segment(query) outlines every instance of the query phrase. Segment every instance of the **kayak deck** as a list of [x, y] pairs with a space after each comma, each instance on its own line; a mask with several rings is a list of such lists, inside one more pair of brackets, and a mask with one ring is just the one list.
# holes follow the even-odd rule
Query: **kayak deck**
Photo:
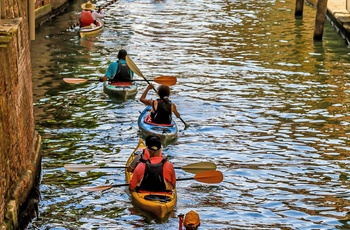
[[137, 91], [137, 85], [133, 82], [109, 82], [105, 81], [103, 85], [103, 90], [110, 98], [118, 100], [124, 100], [124, 101], [136, 95]]

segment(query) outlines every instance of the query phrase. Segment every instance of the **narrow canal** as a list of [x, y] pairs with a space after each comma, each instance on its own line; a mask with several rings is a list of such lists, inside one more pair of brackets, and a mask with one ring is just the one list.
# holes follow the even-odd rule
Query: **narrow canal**
[[[327, 20], [323, 42], [313, 43], [315, 9], [305, 5], [303, 20], [294, 20], [295, 1], [258, 1], [168, 0], [161, 2], [146, 0], [119, 0], [106, 8], [105, 29], [95, 37], [81, 39], [66, 29], [77, 21], [82, 0], [71, 2], [66, 12], [37, 30], [36, 39], [32, 44], [32, 55], [36, 128], [43, 137], [43, 172], [41, 188], [40, 217], [32, 223], [30, 229], [178, 229], [178, 214], [194, 210], [200, 214], [202, 229], [349, 229], [349, 179], [350, 95], [350, 50]], [[171, 87], [171, 100], [176, 103], [184, 121], [191, 125], [187, 130], [177, 118], [180, 131], [178, 140], [163, 149], [175, 166], [204, 161], [213, 161], [224, 175], [224, 182], [212, 185], [191, 181], [178, 181], [178, 204], [167, 219], [153, 220], [132, 205], [127, 188], [114, 188], [101, 192], [85, 192], [80, 186], [125, 183], [124, 169], [101, 169], [83, 173], [67, 172], [63, 166], [67, 163], [124, 165], [139, 139], [137, 118], [144, 105], [137, 100], [148, 83], [140, 82], [136, 99], [123, 102], [114, 102], [105, 95], [101, 83], [92, 81], [87, 84], [71, 85], [61, 80], [66, 77], [97, 79], [104, 74], [109, 63], [116, 60], [117, 51], [125, 48], [147, 79], [162, 75], [178, 77], [177, 85]], [[183, 171], [176, 170], [177, 177], [192, 176]], [[102, 1], [96, 5], [108, 4]]]

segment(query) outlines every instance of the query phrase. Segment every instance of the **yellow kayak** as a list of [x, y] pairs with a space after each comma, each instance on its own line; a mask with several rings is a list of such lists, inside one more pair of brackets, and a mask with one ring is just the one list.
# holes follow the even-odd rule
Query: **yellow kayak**
[[104, 25], [104, 22], [102, 20], [98, 19], [97, 20], [97, 26], [93, 25], [94, 26], [88, 26], [80, 28], [79, 33], [80, 37], [82, 38], [90, 36], [94, 36], [99, 33], [103, 29]]
[[[150, 213], [151, 213], [158, 218], [163, 218], [172, 211], [176, 203], [177, 199], [176, 188], [171, 193], [165, 192], [144, 192], [146, 191], [138, 192], [131, 192], [131, 197], [134, 204], [141, 209]], [[128, 166], [137, 155], [141, 151], [146, 147], [142, 138], [139, 141], [138, 146], [134, 150], [127, 161], [126, 166]], [[126, 183], [130, 183], [133, 173], [125, 171], [126, 177]]]

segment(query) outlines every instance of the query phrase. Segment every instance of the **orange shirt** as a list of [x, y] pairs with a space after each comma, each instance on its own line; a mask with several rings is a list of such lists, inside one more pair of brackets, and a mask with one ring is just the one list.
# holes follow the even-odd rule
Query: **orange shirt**
[[[174, 168], [172, 164], [168, 161], [166, 161], [163, 166], [163, 177], [165, 181], [166, 185], [171, 186], [171, 188], [166, 188], [170, 190], [171, 190], [175, 188], [176, 184], [176, 176]], [[135, 169], [133, 173], [132, 179], [131, 179], [129, 187], [131, 190], [135, 190], [137, 186], [139, 186], [143, 178], [145, 172], [146, 164], [147, 163], [139, 163]], [[156, 164], [160, 163], [163, 159], [163, 157], [161, 156], [156, 156], [151, 158], [150, 159], [150, 160], [152, 164]]]

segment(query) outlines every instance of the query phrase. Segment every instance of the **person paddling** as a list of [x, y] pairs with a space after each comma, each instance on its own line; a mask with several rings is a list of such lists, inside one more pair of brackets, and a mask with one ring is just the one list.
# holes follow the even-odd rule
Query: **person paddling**
[[147, 139], [146, 146], [150, 155], [148, 160], [142, 160], [136, 167], [129, 185], [129, 189], [132, 191], [145, 191], [164, 192], [171, 191], [175, 188], [176, 184], [176, 176], [175, 171], [173, 166], [167, 159], [162, 157], [161, 141], [159, 137], [151, 135]]
[[154, 88], [154, 84], [149, 84], [143, 93], [140, 98], [140, 101], [146, 105], [152, 106], [152, 109], [150, 114], [152, 121], [153, 122], [159, 124], [170, 124], [172, 120], [172, 113], [174, 113], [177, 118], [180, 118], [180, 114], [177, 109], [175, 104], [170, 101], [169, 98], [170, 94], [170, 90], [169, 86], [165, 85], [160, 85], [158, 88], [157, 92], [160, 98], [156, 100], [146, 99], [146, 97], [150, 89]]
[[[126, 170], [129, 172], [133, 172], [136, 167], [141, 161], [145, 161], [149, 159], [150, 158], [150, 154], [148, 148], [144, 148], [141, 153], [139, 152], [138, 154], [128, 166]], [[149, 143], [153, 141], [153, 135], [149, 135], [148, 137], [147, 135], [145, 142], [146, 142], [146, 146], [149, 146], [153, 144], [151, 143]], [[160, 149], [160, 156], [162, 156], [162, 152]]]
[[108, 80], [113, 81], [125, 82], [129, 82], [132, 81], [134, 73], [133, 72], [129, 67], [127, 64], [125, 59], [127, 54], [127, 51], [123, 49], [120, 49], [117, 56], [118, 60], [117, 61], [110, 64], [104, 76], [99, 79], [102, 83]]
[[98, 12], [95, 11], [96, 7], [96, 5], [91, 3], [89, 0], [87, 3], [83, 3], [81, 6], [83, 10], [80, 15], [79, 22], [80, 20], [80, 27], [86, 27], [91, 25], [92, 24], [96, 26], [98, 26], [98, 21], [97, 23], [96, 19], [105, 17], [104, 16], [104, 12], [103, 10], [99, 10]]

